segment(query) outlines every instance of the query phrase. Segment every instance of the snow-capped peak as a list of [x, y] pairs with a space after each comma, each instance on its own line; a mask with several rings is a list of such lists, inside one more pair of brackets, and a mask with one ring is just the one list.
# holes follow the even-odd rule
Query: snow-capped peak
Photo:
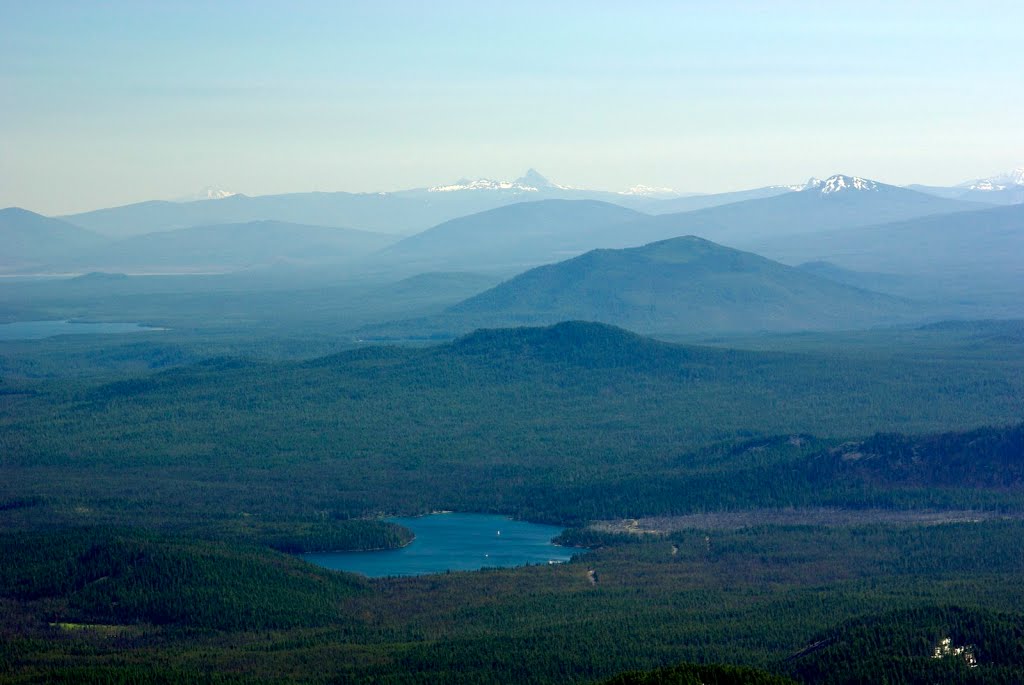
[[215, 200], [227, 198], [239, 194], [216, 186], [206, 186], [195, 193], [177, 198], [173, 201], [178, 202], [188, 202], [206, 200]]
[[958, 187], [964, 187], [970, 190], [974, 190], [986, 192], [1003, 190], [1009, 187], [1018, 186], [1024, 186], [1024, 167], [1019, 167], [1014, 169], [989, 178], [977, 179], [960, 184]]
[[570, 186], [564, 186], [553, 183], [535, 170], [531, 168], [522, 176], [513, 181], [506, 181], [483, 178], [472, 180], [463, 178], [453, 184], [439, 185], [428, 188], [428, 192], [452, 192], [468, 190], [490, 190], [520, 192], [537, 192], [543, 188], [570, 189]]
[[428, 192], [451, 192], [471, 190], [510, 190], [520, 192], [537, 192], [539, 188], [512, 181], [502, 181], [482, 178], [477, 180], [462, 179], [452, 184], [433, 186], [428, 188]]
[[860, 177], [837, 174], [823, 180], [812, 177], [802, 188], [803, 191], [812, 190], [818, 190], [821, 194], [826, 195], [846, 191], [878, 191], [878, 183]]
[[806, 183], [800, 184], [781, 186], [795, 192], [799, 192], [810, 189], [818, 188], [822, 184], [821, 180], [815, 177], [811, 177]]
[[650, 197], [676, 197], [678, 194], [674, 189], [665, 187], [654, 187], [641, 184], [637, 184], [624, 191], [619, 191], [619, 195]]

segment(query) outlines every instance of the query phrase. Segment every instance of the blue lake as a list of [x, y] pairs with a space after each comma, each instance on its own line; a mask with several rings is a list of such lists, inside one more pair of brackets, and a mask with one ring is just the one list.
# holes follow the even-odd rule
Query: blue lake
[[358, 573], [371, 577], [418, 575], [448, 571], [476, 570], [487, 567], [506, 567], [563, 562], [586, 549], [556, 546], [550, 541], [563, 530], [558, 527], [518, 521], [497, 515], [454, 513], [444, 513], [414, 518], [393, 518], [388, 520], [411, 529], [417, 537], [408, 545], [400, 549], [368, 552], [338, 552], [302, 554], [305, 560], [327, 568]]
[[0, 340], [14, 340], [39, 339], [68, 334], [117, 334], [165, 330], [160, 328], [147, 327], [137, 323], [83, 323], [54, 320], [47, 321], [28, 321], [0, 324]]

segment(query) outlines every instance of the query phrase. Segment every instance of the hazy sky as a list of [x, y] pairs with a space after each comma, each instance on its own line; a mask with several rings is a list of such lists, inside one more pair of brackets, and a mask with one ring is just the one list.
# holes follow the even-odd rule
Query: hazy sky
[[45, 213], [60, 213], [188, 194], [210, 183], [250, 194], [314, 190], [391, 190], [479, 176], [513, 178], [532, 166], [560, 183], [619, 190], [639, 182], [690, 191], [733, 190], [842, 171], [894, 183], [953, 183], [1024, 164], [1024, 70], [1021, 66], [1024, 2], [528, 2], [209, 2], [0, 0], [0, 206], [17, 205]]

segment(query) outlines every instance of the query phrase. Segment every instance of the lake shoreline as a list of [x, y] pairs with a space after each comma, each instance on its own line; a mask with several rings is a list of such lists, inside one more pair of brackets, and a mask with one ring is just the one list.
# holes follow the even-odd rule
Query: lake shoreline
[[408, 528], [413, 534], [413, 539], [399, 547], [390, 549], [307, 553], [300, 556], [308, 562], [330, 569], [360, 574], [370, 578], [403, 577], [569, 562], [576, 555], [590, 550], [555, 544], [553, 540], [565, 530], [561, 527], [519, 521], [506, 515], [446, 512], [409, 517], [395, 517], [384, 520]]
[[417, 539], [414, 533], [412, 538], [399, 545], [392, 547], [380, 547], [361, 549], [332, 549], [303, 552], [293, 555], [300, 557], [307, 554], [337, 554], [360, 553], [367, 553], [391, 551], [404, 548], [412, 544]]
[[73, 319], [40, 319], [25, 321], [0, 322], [0, 342], [12, 342], [47, 339], [71, 335], [121, 335], [158, 332], [166, 332], [170, 328], [150, 325], [136, 321], [121, 321], [117, 322], [105, 321], [96, 321], [71, 318]]

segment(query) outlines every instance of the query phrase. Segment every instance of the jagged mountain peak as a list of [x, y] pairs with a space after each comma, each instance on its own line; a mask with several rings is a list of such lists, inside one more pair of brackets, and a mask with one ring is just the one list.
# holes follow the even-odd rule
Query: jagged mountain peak
[[498, 180], [487, 178], [479, 178], [474, 180], [463, 178], [453, 183], [433, 186], [428, 188], [428, 192], [453, 192], [471, 190], [511, 191], [512, 193], [533, 192], [549, 189], [556, 189], [567, 190], [573, 188], [554, 183], [531, 167], [523, 175], [514, 180]]
[[548, 187], [554, 185], [548, 179], [533, 168], [529, 168], [524, 174], [524, 175], [515, 180], [515, 183], [535, 187]]

